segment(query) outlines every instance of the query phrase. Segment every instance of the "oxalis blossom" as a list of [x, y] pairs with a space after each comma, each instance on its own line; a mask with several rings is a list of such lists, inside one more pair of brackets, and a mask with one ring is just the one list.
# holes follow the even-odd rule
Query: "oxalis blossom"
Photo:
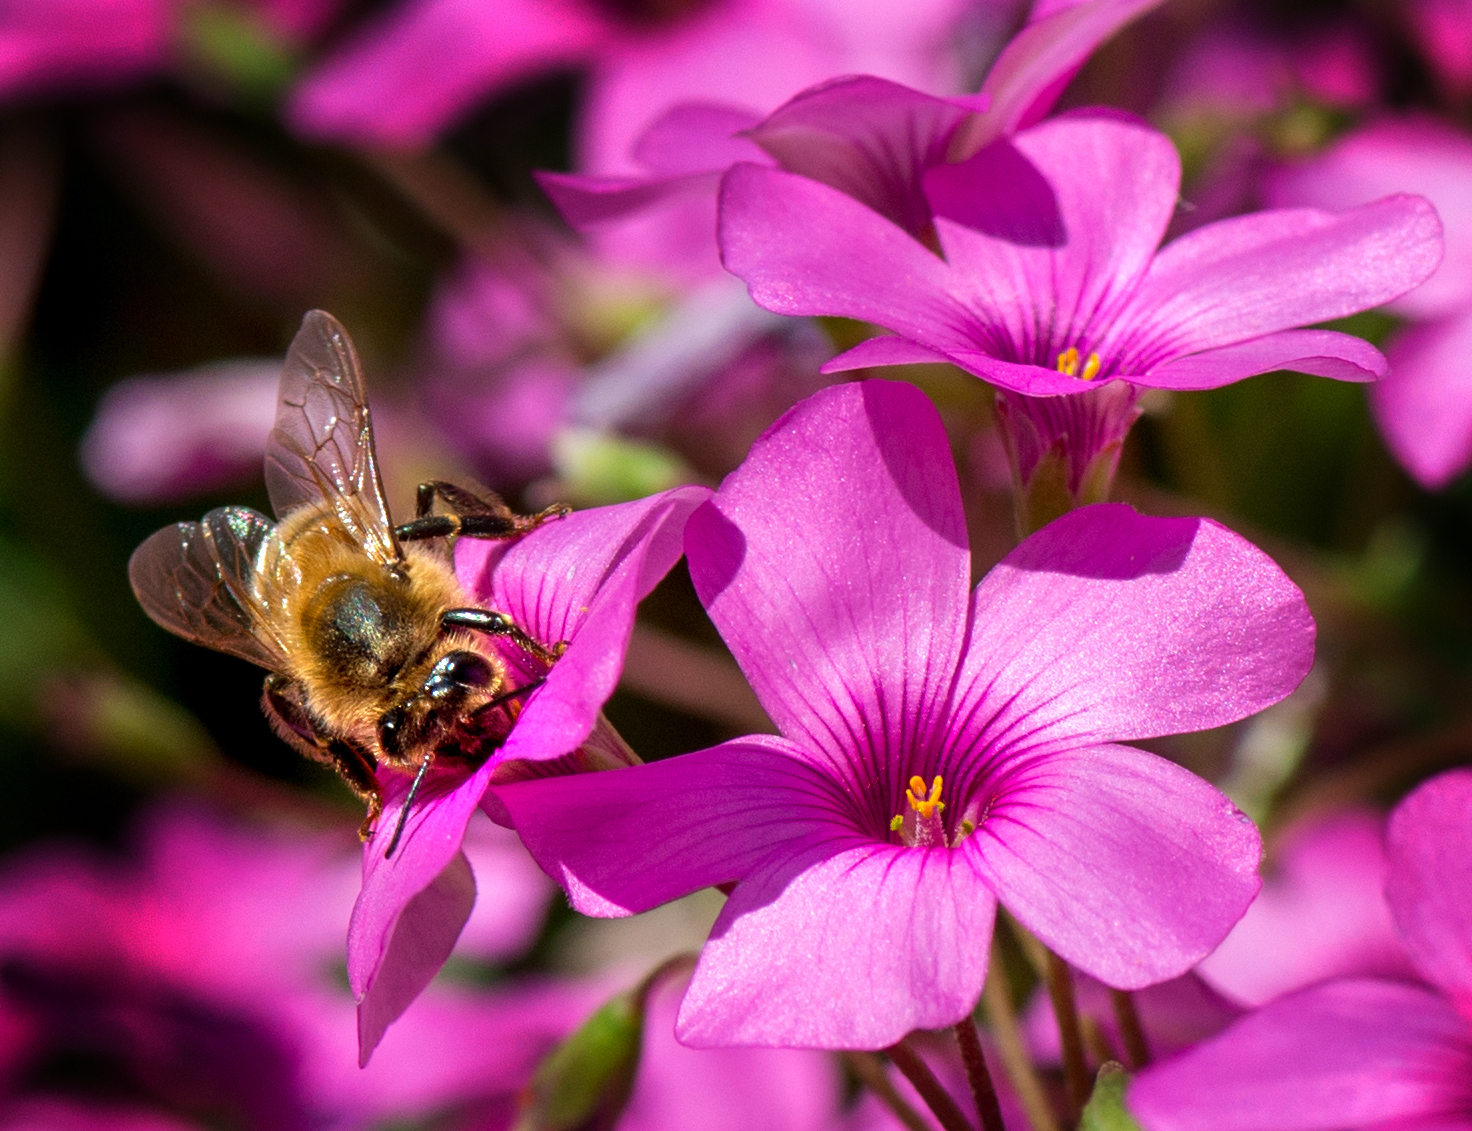
[[782, 417], [686, 527], [686, 557], [699, 595], [781, 734], [749, 737], [651, 765], [492, 787], [532, 854], [587, 915], [628, 916], [707, 885], [736, 885], [701, 954], [676, 1029], [685, 1043], [875, 1048], [967, 1017], [980, 996], [998, 901], [1069, 962], [1115, 987], [1137, 988], [1182, 974], [1219, 942], [1259, 888], [1257, 829], [1214, 787], [1171, 763], [1115, 741], [1223, 725], [1284, 697], [1310, 668], [1314, 627], [1300, 592], [1262, 552], [1210, 520], [1148, 518], [1120, 505], [1080, 509], [1027, 540], [970, 592], [970, 559], [958, 483], [938, 413], [913, 386], [874, 381], [824, 389]]
[[710, 493], [692, 485], [626, 504], [575, 512], [510, 544], [462, 538], [456, 549], [456, 573], [469, 595], [512, 618], [555, 662], [524, 655], [517, 682], [537, 681], [496, 755], [471, 772], [449, 769], [432, 773], [404, 821], [398, 845], [389, 853], [412, 780], [411, 775], [380, 768], [385, 814], [364, 846], [363, 883], [352, 917], [348, 940], [348, 975], [358, 1006], [360, 1056], [365, 1064], [387, 1027], [414, 1000], [447, 958], [476, 900], [475, 880], [460, 846], [469, 820], [485, 799], [492, 819], [506, 817], [485, 792], [493, 777], [598, 768], [637, 760], [600, 717], [601, 708], [617, 684], [638, 603], [679, 559], [684, 520]]
[[1207, 1042], [1142, 1074], [1131, 1087], [1127, 1103], [1148, 1131], [1345, 1131], [1362, 1127], [1450, 1131], [1472, 1127], [1472, 914], [1466, 895], [1472, 880], [1466, 847], [1472, 832], [1472, 772], [1457, 769], [1424, 783], [1393, 811], [1386, 832], [1386, 900], [1416, 972], [1425, 980], [1354, 977], [1337, 978], [1276, 999]]
[[724, 264], [746, 282], [756, 303], [784, 315], [843, 315], [892, 329], [827, 362], [826, 371], [919, 362], [950, 362], [998, 387], [1016, 474], [1025, 485], [1039, 461], [1061, 439], [1067, 450], [1067, 487], [1075, 502], [1099, 497], [1098, 480], [1106, 486], [1142, 387], [1201, 390], [1281, 368], [1352, 381], [1373, 381], [1388, 370], [1383, 355], [1359, 337], [1304, 326], [1338, 318], [1393, 300], [1428, 277], [1442, 257], [1441, 227], [1433, 207], [1419, 196], [1395, 195], [1339, 214], [1308, 208], [1268, 211], [1209, 224], [1158, 248], [1177, 204], [1181, 162], [1169, 139], [1137, 119], [1099, 109], [1063, 115], [995, 141], [964, 162], [932, 166], [922, 177], [934, 224], [934, 241], [923, 242], [845, 193], [806, 177], [750, 163], [736, 164], [723, 180], [719, 232]]

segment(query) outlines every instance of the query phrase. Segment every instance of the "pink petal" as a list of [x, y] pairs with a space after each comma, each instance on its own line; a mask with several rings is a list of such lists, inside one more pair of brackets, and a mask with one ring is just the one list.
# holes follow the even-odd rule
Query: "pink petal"
[[970, 304], [984, 327], [976, 345], [998, 358], [1053, 368], [1058, 353], [1073, 345], [1086, 355], [1100, 346], [1121, 302], [1146, 273], [1174, 210], [1180, 174], [1178, 156], [1168, 138], [1133, 118], [1074, 114], [1055, 119], [985, 148], [965, 163], [937, 166], [926, 175], [926, 190], [935, 209], [937, 230], [953, 273], [952, 288]]
[[973, 597], [972, 637], [957, 693], [961, 712], [972, 711], [986, 742], [1015, 750], [1056, 742], [1114, 741], [1206, 729], [1243, 718], [1283, 698], [1302, 681], [1312, 662], [1315, 626], [1300, 591], [1262, 551], [1210, 519], [1144, 517], [1121, 503], [1076, 509], [1029, 538], [983, 579]]
[[686, 537], [691, 576], [702, 601], [780, 732], [807, 748], [825, 754], [841, 777], [857, 762], [873, 765], [921, 746], [940, 724], [962, 645], [970, 564], [966, 531], [954, 466], [939, 416], [923, 395], [910, 385], [873, 381], [824, 389], [790, 411], [753, 445], [746, 461], [724, 483], [710, 504], [692, 517]]
[[762, 120], [760, 114], [744, 108], [709, 102], [688, 102], [674, 106], [653, 122], [635, 144], [632, 156], [652, 172], [669, 176], [722, 170], [740, 161], [763, 163], [767, 160], [763, 151], [747, 137], [737, 135], [750, 130]]
[[753, 737], [655, 763], [597, 773], [546, 778], [492, 787], [527, 847], [545, 871], [563, 885], [573, 906], [584, 914], [613, 917], [637, 913], [705, 887], [742, 879], [783, 845], [821, 843], [827, 838], [847, 836], [836, 784], [804, 761], [800, 751], [781, 738]]
[[1151, 387], [1181, 389], [1215, 388], [1252, 375], [1284, 369], [1354, 382], [1372, 382], [1386, 375], [1389, 366], [1381, 352], [1359, 337], [1325, 330], [1286, 330], [1251, 341], [1212, 349], [1169, 361], [1132, 380]]
[[535, 173], [536, 181], [569, 224], [580, 231], [623, 219], [680, 196], [714, 192], [718, 183], [718, 172], [696, 172], [688, 174], [639, 177], [589, 176], [539, 171]]
[[1168, 1062], [1145, 1070], [1131, 1085], [1126, 1104], [1147, 1131], [1327, 1131], [1385, 1125], [1418, 1128], [1472, 1126], [1465, 1113], [1472, 1109], [1472, 1031], [1441, 997], [1423, 987], [1355, 978], [1327, 983], [1275, 1001], [1233, 1025], [1225, 1033]]
[[1156, 258], [1145, 281], [1118, 320], [1110, 346], [1146, 369], [1177, 357], [1347, 315], [1388, 302], [1425, 280], [1440, 263], [1442, 244], [1440, 223], [1432, 206], [1420, 197], [1394, 196], [1340, 214], [1304, 209], [1258, 213], [1210, 224], [1171, 242]]
[[464, 538], [457, 548], [457, 573], [468, 590], [489, 607], [507, 614], [535, 639], [549, 646], [568, 644], [539, 689], [529, 696], [499, 760], [556, 758], [577, 748], [590, 734], [597, 715], [618, 682], [637, 604], [680, 558], [686, 518], [710, 495], [706, 488], [681, 487], [636, 502], [578, 512], [546, 524], [510, 546]]
[[1135, 989], [1182, 975], [1214, 949], [1246, 909], [1259, 887], [1260, 838], [1254, 825], [1210, 784], [1166, 760], [1128, 747], [1100, 746], [1040, 755], [998, 768], [985, 784], [986, 797], [973, 839], [980, 873], [1002, 904], [1053, 950], [1083, 971], [1116, 988]]
[[1288, 829], [1270, 855], [1272, 869], [1259, 896], [1219, 948], [1202, 962], [1198, 971], [1206, 981], [1235, 1001], [1255, 1007], [1283, 994], [1332, 977], [1355, 975], [1412, 978], [1413, 972], [1384, 898], [1385, 858], [1382, 841], [1383, 817], [1367, 810], [1354, 810], [1323, 815]]
[[787, 315], [835, 315], [873, 322], [941, 352], [973, 347], [973, 314], [949, 294], [951, 275], [946, 264], [892, 223], [844, 193], [813, 180], [781, 171], [739, 163], [726, 174], [721, 189], [718, 233], [724, 266], [747, 283], [753, 300], [762, 307]]
[[1467, 843], [1472, 831], [1472, 770], [1453, 770], [1431, 779], [1405, 798], [1392, 813], [1386, 831], [1388, 874], [1386, 897], [1414, 964], [1425, 977], [1446, 992], [1464, 1014], [1472, 1014], [1472, 905], [1467, 896], [1472, 887], [1472, 864], [1468, 860]]
[[574, 0], [410, 0], [371, 19], [302, 81], [293, 93], [286, 113], [294, 128], [309, 137], [388, 147], [424, 147], [486, 96], [519, 80], [583, 60], [605, 41], [609, 33], [595, 6]]
[[864, 341], [824, 363], [820, 371], [825, 374], [874, 367], [923, 363], [947, 362], [951, 359], [946, 355], [903, 338], [892, 335], [882, 335]]
[[1444, 487], [1472, 462], [1472, 372], [1466, 361], [1472, 354], [1472, 311], [1398, 332], [1387, 347], [1392, 372], [1370, 392], [1370, 408], [1390, 450], [1417, 481], [1430, 490]]
[[981, 92], [992, 100], [987, 110], [958, 134], [952, 156], [963, 160], [1000, 136], [1011, 134], [1043, 118], [1077, 70], [1103, 41], [1138, 15], [1158, 5], [1161, 0], [1094, 0], [1082, 3], [1035, 5], [1032, 21], [1008, 43], [988, 73]]
[[1360, 206], [1394, 193], [1417, 193], [1433, 203], [1445, 230], [1446, 256], [1432, 277], [1395, 303], [1396, 311], [1415, 318], [1439, 318], [1472, 304], [1472, 138], [1463, 131], [1429, 117], [1382, 120], [1350, 133], [1313, 159], [1284, 169], [1268, 180], [1266, 190], [1273, 203], [1285, 206], [1309, 206], [1338, 210]]
[[841, 77], [806, 90], [769, 115], [747, 135], [787, 170], [837, 188], [918, 237], [930, 228], [931, 212], [920, 183], [925, 169], [943, 162], [955, 128], [985, 103], [976, 99], [941, 99], [868, 75]]
[[973, 853], [940, 848], [919, 849], [870, 843], [843, 848], [819, 845], [807, 858], [787, 856], [738, 885], [712, 930], [681, 1009], [676, 1035], [692, 1047], [739, 1045], [857, 1049], [884, 1048], [914, 1030], [946, 1027], [969, 1015], [979, 998], [986, 972], [995, 901], [973, 869]]
[[696, 8], [683, 20], [666, 22], [641, 35], [625, 37], [602, 53], [590, 81], [578, 146], [582, 167], [595, 172], [623, 172], [635, 137], [660, 113], [673, 104], [714, 98], [766, 112], [797, 92], [836, 75], [864, 73], [927, 90], [961, 90], [953, 36], [968, 18], [969, 0], [915, 0], [901, 7], [882, 0], [803, 0], [719, 0]]
[[[360, 900], [349, 933], [350, 977], [358, 1003], [359, 1063], [365, 1066], [386, 1029], [416, 998], [446, 961], [475, 901], [475, 881], [466, 857], [457, 851], [446, 868], [429, 885], [412, 896], [393, 917], [373, 915], [377, 905]], [[352, 960], [357, 954], [373, 949], [375, 942], [383, 955], [366, 979], [353, 969]]]
[[180, 374], [132, 377], [113, 386], [102, 398], [82, 443], [81, 459], [89, 480], [102, 492], [127, 503], [162, 503], [258, 478], [267, 438], [274, 420], [281, 360], [241, 360], [213, 364]]

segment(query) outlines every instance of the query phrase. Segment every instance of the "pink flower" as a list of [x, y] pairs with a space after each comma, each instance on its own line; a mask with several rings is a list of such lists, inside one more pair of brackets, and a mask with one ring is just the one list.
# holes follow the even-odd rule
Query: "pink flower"
[[1299, 592], [1262, 553], [1209, 520], [1145, 518], [1122, 506], [1083, 508], [1027, 540], [969, 594], [970, 562], [957, 479], [937, 413], [914, 387], [877, 381], [829, 388], [795, 408], [767, 433], [686, 530], [695, 587], [782, 736], [754, 736], [656, 764], [495, 788], [526, 845], [584, 913], [627, 916], [703, 886], [736, 883], [706, 945], [680, 1014], [678, 1033], [685, 1043], [875, 1048], [967, 1016], [980, 995], [998, 900], [1067, 960], [1115, 987], [1140, 987], [1181, 974], [1213, 948], [1257, 892], [1257, 830], [1213, 787], [1170, 763], [1116, 741], [1215, 726], [1245, 716], [1288, 694], [1309, 668], [1314, 627]]
[[788, 315], [838, 315], [875, 323], [895, 332], [864, 342], [826, 364], [824, 372], [927, 361], [951, 362], [996, 386], [1020, 498], [1045, 517], [1067, 507], [1029, 494], [1040, 461], [1057, 451], [1071, 505], [1105, 498], [1124, 438], [1135, 417], [1139, 386], [1199, 390], [1283, 367], [1358, 382], [1384, 375], [1386, 360], [1361, 338], [1298, 327], [1347, 315], [1400, 296], [1430, 275], [1441, 255], [1440, 227], [1431, 205], [1417, 197], [1392, 197], [1340, 215], [1309, 209], [1266, 212], [1211, 224], [1158, 248], [1176, 207], [1181, 165], [1169, 139], [1140, 122], [1105, 110], [1068, 114], [994, 142], [964, 162], [932, 166], [921, 179], [942, 256], [870, 206], [813, 179], [750, 163], [735, 165], [722, 182], [720, 238], [725, 266], [746, 281], [757, 304]]
[[1429, 276], [1441, 258], [1441, 230], [1433, 208], [1421, 198], [1399, 195], [1338, 215], [1306, 208], [1261, 213], [1205, 226], [1156, 251], [1176, 203], [1180, 161], [1167, 137], [1132, 119], [1097, 111], [1065, 115], [993, 144], [966, 162], [933, 168], [924, 178], [944, 259], [844, 193], [780, 170], [742, 164], [728, 173], [722, 195], [721, 243], [726, 266], [747, 281], [756, 302], [781, 313], [839, 315], [886, 325], [896, 336], [871, 339], [829, 363], [828, 370], [925, 361], [948, 361], [1002, 388], [1033, 396], [1078, 394], [1115, 378], [1146, 387], [1209, 388], [1272, 369], [1291, 368], [1346, 380], [1371, 380], [1385, 373], [1384, 358], [1364, 341], [1345, 334], [1296, 328], [1346, 315], [1397, 298]]
[[1285, 204], [1348, 208], [1395, 190], [1424, 194], [1436, 207], [1445, 230], [1446, 257], [1435, 275], [1389, 308], [1416, 323], [1393, 337], [1387, 348], [1392, 374], [1371, 392], [1371, 409], [1392, 453], [1420, 484], [1429, 488], [1443, 487], [1472, 462], [1472, 382], [1464, 362], [1472, 345], [1472, 159], [1472, 136], [1429, 118], [1384, 119], [1342, 139], [1322, 155], [1279, 172], [1267, 186], [1272, 199]]
[[1387, 826], [1387, 901], [1415, 969], [1426, 982], [1365, 977], [1339, 978], [1278, 998], [1232, 1026], [1220, 1036], [1142, 1074], [1131, 1087], [1128, 1104], [1148, 1131], [1312, 1131], [1379, 1127], [1464, 1128], [1472, 1124], [1472, 916], [1465, 896], [1472, 878], [1465, 847], [1472, 830], [1472, 773], [1457, 769], [1425, 783], [1396, 807]]

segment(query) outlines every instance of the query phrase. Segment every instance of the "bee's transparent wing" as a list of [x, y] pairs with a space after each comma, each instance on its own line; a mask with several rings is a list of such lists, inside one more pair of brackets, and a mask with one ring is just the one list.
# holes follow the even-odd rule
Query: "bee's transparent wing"
[[265, 478], [270, 500], [279, 520], [303, 506], [324, 503], [350, 539], [373, 560], [386, 565], [399, 559], [376, 459], [370, 416], [357, 354], [343, 326], [329, 314], [317, 309], [308, 313], [287, 354], [280, 385], [275, 426], [268, 440], [265, 461]]
[[180, 523], [161, 529], [139, 546], [129, 561], [129, 580], [142, 607], [157, 624], [184, 638], [275, 670], [285, 665], [285, 654], [257, 590], [257, 576], [273, 566], [279, 551], [273, 523], [251, 508], [231, 506], [210, 511], [201, 522]]

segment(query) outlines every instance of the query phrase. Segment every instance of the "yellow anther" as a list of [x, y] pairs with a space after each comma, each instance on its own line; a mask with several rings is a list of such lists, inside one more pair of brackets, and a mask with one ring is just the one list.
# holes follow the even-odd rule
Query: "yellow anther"
[[1083, 365], [1082, 373], [1080, 373], [1080, 360], [1081, 356], [1077, 347], [1070, 347], [1057, 355], [1057, 370], [1064, 375], [1078, 377], [1085, 381], [1094, 379], [1099, 373], [1101, 362], [1098, 353], [1091, 353]]
[[936, 776], [927, 796], [925, 782], [918, 776], [913, 776], [910, 781], [907, 796], [910, 806], [922, 818], [928, 818], [945, 807], [940, 798], [943, 783], [941, 776]]

